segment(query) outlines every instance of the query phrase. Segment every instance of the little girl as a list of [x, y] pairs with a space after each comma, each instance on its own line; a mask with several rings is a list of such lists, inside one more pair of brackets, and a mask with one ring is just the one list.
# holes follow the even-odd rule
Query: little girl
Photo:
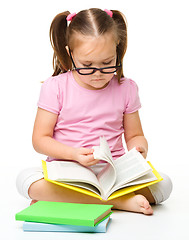
[[[94, 8], [87, 10], [83, 10], [76, 14], [71, 14], [68, 12], [64, 12], [56, 16], [53, 21], [50, 28], [50, 37], [52, 46], [54, 50], [54, 55], [53, 59], [54, 71], [53, 76], [46, 80], [42, 85], [41, 91], [38, 103], [38, 111], [36, 117], [33, 133], [33, 145], [35, 150], [40, 153], [48, 156], [47, 161], [60, 160], [71, 160], [79, 162], [82, 166], [91, 166], [97, 164], [100, 160], [94, 159], [92, 146], [99, 145], [99, 137], [104, 135], [107, 140], [114, 160], [125, 153], [122, 142], [122, 136], [123, 132], [128, 150], [134, 147], [146, 158], [148, 149], [147, 141], [144, 136], [139, 116], [138, 111], [141, 106], [138, 94], [138, 89], [136, 84], [133, 80], [125, 78], [123, 74], [123, 60], [127, 47], [127, 30], [125, 16], [119, 11], [102, 10]], [[104, 204], [104, 202], [84, 194], [64, 188], [46, 181], [43, 179], [43, 172], [41, 168], [33, 168], [22, 171], [17, 178], [17, 187], [19, 192], [28, 199], [32, 199], [31, 204], [39, 200], [68, 202]], [[105, 204], [112, 204], [115, 209], [144, 213], [149, 215], [153, 213], [150, 203], [157, 204], [166, 200], [170, 195], [172, 188], [172, 183], [168, 176], [161, 174], [164, 180], [147, 188], [145, 188], [134, 193], [117, 198], [113, 200], [105, 202]]]

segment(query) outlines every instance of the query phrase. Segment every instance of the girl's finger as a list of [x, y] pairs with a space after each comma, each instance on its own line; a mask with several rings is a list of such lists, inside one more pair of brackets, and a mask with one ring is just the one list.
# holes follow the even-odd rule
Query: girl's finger
[[100, 160], [96, 160], [96, 159], [88, 163], [89, 165], [88, 166], [96, 165], [99, 161]]

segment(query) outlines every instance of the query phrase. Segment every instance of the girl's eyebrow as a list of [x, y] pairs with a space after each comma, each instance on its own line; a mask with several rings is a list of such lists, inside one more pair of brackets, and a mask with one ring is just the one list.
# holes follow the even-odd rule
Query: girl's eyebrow
[[103, 60], [103, 62], [108, 60], [116, 58], [115, 57], [115, 55], [111, 56]]
[[[110, 59], [114, 59], [116, 57], [114, 56], [114, 55], [107, 58], [102, 60], [101, 62], [104, 62], [110, 60]], [[88, 63], [93, 63], [93, 59], [92, 61], [88, 60], [80, 60], [81, 62]]]

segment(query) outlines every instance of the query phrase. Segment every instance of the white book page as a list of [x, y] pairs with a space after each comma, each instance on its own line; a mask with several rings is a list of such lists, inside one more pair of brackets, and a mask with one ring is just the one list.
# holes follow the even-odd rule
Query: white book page
[[150, 172], [145, 175], [130, 182], [124, 185], [127, 187], [128, 186], [132, 186], [145, 183], [157, 180], [157, 178], [154, 174], [153, 172]]
[[118, 186], [118, 185], [112, 188], [108, 195], [108, 197], [114, 192], [122, 188], [123, 188], [136, 185], [145, 183], [157, 180], [157, 177], [152, 173], [154, 172], [150, 172], [145, 175], [130, 182], [122, 185], [123, 186]]
[[93, 147], [94, 151], [94, 153], [93, 154], [95, 159], [98, 159], [103, 160], [111, 164], [113, 164], [113, 161], [110, 149], [109, 150], [109, 146], [105, 138], [106, 137], [100, 137], [100, 146], [95, 146]]
[[50, 162], [46, 162], [48, 175], [48, 178], [52, 180], [63, 182], [72, 182], [73, 186], [75, 181], [77, 185], [78, 186], [80, 182], [83, 183], [88, 183], [93, 185], [97, 188], [98, 188], [100, 192], [102, 191], [100, 185], [96, 176], [92, 171], [92, 170], [79, 164], [80, 163], [69, 161], [54, 161]]
[[102, 171], [107, 164], [108, 163], [98, 163], [95, 165], [93, 165], [89, 167], [93, 172], [96, 176]]
[[74, 182], [64, 181], [66, 182], [62, 182], [64, 183], [78, 187], [89, 190], [92, 192], [96, 193], [97, 195], [101, 196], [102, 194], [98, 188], [97, 188], [92, 184], [81, 182]]
[[104, 193], [104, 196], [108, 193], [113, 186], [116, 180], [116, 171], [112, 158], [111, 152], [109, 148], [108, 144], [105, 138], [101, 136], [100, 141], [100, 146], [98, 147], [93, 147], [95, 151], [94, 152], [93, 154], [95, 159], [98, 159], [106, 161], [107, 163], [106, 165], [102, 170], [97, 176], [97, 178]]
[[97, 175], [97, 177], [102, 189], [103, 189], [103, 195], [102, 197], [104, 198], [106, 196], [113, 186], [115, 182], [116, 178], [115, 170], [112, 166], [111, 164], [107, 163], [106, 167]]
[[132, 181], [140, 177], [141, 177], [150, 172], [152, 172], [152, 170], [148, 163], [147, 162], [138, 151], [134, 148], [127, 153], [116, 160], [115, 160], [114, 164], [117, 172], [117, 178], [114, 187], [118, 187], [122, 185]]

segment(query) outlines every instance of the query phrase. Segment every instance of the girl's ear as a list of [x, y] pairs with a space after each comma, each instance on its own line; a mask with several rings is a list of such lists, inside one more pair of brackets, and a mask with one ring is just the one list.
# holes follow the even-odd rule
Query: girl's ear
[[67, 52], [70, 57], [69, 48], [68, 46], [67, 46], [65, 46]]

